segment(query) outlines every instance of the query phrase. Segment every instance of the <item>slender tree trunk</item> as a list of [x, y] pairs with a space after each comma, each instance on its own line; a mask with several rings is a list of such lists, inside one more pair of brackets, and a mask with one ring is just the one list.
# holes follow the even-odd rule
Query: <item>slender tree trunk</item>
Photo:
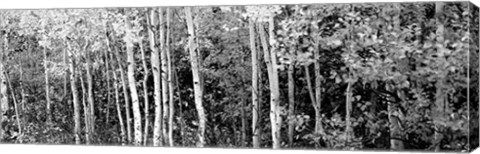
[[237, 129], [235, 117], [233, 121], [232, 119], [232, 124], [231, 124], [233, 127], [233, 146], [235, 147], [239, 146], [236, 144], [238, 144]]
[[258, 88], [259, 82], [259, 73], [258, 54], [256, 49], [255, 40], [255, 26], [254, 21], [250, 20], [249, 23], [250, 46], [250, 47], [252, 59], [252, 107], [253, 105], [252, 112], [252, 129], [253, 135], [252, 139], [254, 149], [255, 148], [260, 148], [260, 126], [259, 119], [260, 121], [260, 117], [259, 98], [258, 94], [259, 92], [259, 86]]
[[89, 145], [91, 144], [90, 135], [91, 134], [90, 132], [91, 124], [90, 119], [91, 121], [90, 114], [90, 108], [89, 108], [86, 100], [87, 98], [87, 89], [85, 85], [85, 83], [83, 79], [83, 77], [81, 74], [80, 78], [80, 81], [82, 93], [82, 102], [84, 110], [84, 114], [85, 132], [85, 141], [87, 145]]
[[282, 121], [280, 113], [280, 100], [279, 81], [278, 72], [277, 59], [274, 42], [276, 42], [274, 38], [274, 17], [270, 15], [269, 20], [269, 44], [271, 45], [270, 52], [272, 60], [272, 72], [273, 72], [272, 76], [273, 78], [272, 83], [274, 83], [272, 89], [273, 93], [273, 97], [271, 97], [272, 101], [273, 102], [275, 119], [274, 118], [275, 123], [275, 127], [276, 129], [274, 133], [271, 134], [275, 134], [274, 144], [273, 148], [275, 149], [279, 149], [280, 148], [281, 140], [281, 136], [280, 131], [282, 123]]
[[[347, 79], [347, 87], [345, 95], [346, 95], [346, 109], [345, 107], [346, 112], [345, 123], [346, 121], [345, 134], [346, 138], [345, 147], [349, 147], [350, 145], [351, 137], [352, 133], [351, 132], [353, 131], [351, 127], [351, 122], [350, 117], [351, 119], [352, 101], [352, 88], [353, 82], [351, 81], [353, 77], [352, 74], [352, 66], [348, 66]], [[348, 35], [348, 41], [352, 41], [353, 39], [352, 35]], [[353, 33], [353, 27], [349, 27], [349, 30], [350, 34]], [[350, 46], [348, 52], [349, 56], [353, 50]], [[349, 58], [350, 57], [346, 58], [349, 59]]]
[[[319, 47], [319, 40], [317, 39], [315, 39], [314, 55], [315, 59], [314, 65], [315, 71], [315, 103], [314, 107], [315, 111], [315, 133], [320, 134], [324, 133], [323, 132], [322, 120], [321, 115], [321, 103], [322, 99], [321, 94], [321, 82], [322, 77], [321, 75], [320, 60], [319, 62], [320, 57], [319, 52], [320, 52]], [[317, 149], [319, 145], [320, 144], [316, 144]]]
[[10, 89], [10, 93], [11, 93], [14, 104], [16, 119], [17, 127], [19, 131], [19, 134], [22, 134], [22, 126], [20, 120], [20, 115], [18, 109], [18, 103], [15, 95], [14, 90], [12, 86], [9, 78], [7, 74], [4, 72], [6, 74], [4, 74], [7, 81], [8, 85]]
[[[7, 42], [5, 41], [0, 41], [0, 85], [0, 126], [3, 122], [3, 118], [4, 112], [8, 109], [6, 109], [4, 104], [8, 104], [8, 97], [6, 84], [5, 79], [5, 75], [4, 77], [5, 71], [5, 64], [4, 66], [5, 61], [5, 57], [4, 55], [5, 49], [4, 47]], [[0, 142], [3, 140], [3, 127], [0, 127]], [[0, 40], [4, 40], [6, 39], [2, 38], [6, 36], [2, 35], [0, 36]], [[3, 19], [1, 14], [0, 17], [0, 22], [3, 22]]]
[[[315, 96], [315, 95], [312, 88], [311, 77], [308, 66], [304, 66], [307, 83], [307, 87], [312, 105], [314, 107], [315, 113], [315, 133], [320, 134], [323, 130], [321, 123], [320, 104], [320, 100], [318, 103], [316, 97], [320, 98], [322, 96]], [[319, 144], [315, 144], [315, 147], [318, 148]], [[320, 86], [318, 82], [316, 82], [316, 86]]]
[[[352, 76], [349, 74], [352, 72], [348, 72], [347, 87], [346, 92], [346, 119], [345, 117], [346, 125], [345, 133], [346, 135], [346, 139], [345, 146], [348, 147], [349, 147], [351, 139], [352, 132], [351, 123], [351, 119], [350, 121], [351, 116], [352, 104], [352, 81], [348, 81], [349, 80], [351, 80]], [[351, 67], [348, 69], [351, 70]]]
[[[446, 95], [444, 91], [444, 81], [443, 77], [439, 77], [441, 78], [436, 82], [436, 86], [435, 103], [433, 111], [434, 114], [433, 119], [435, 125], [434, 127], [435, 133], [434, 131], [434, 136], [435, 152], [439, 152], [441, 149], [441, 141], [443, 137], [441, 133], [439, 133], [440, 125], [439, 127], [438, 123], [441, 122], [444, 116], [444, 112], [443, 111], [445, 103], [445, 95]], [[443, 11], [444, 3], [442, 2], [435, 2], [435, 15], [437, 28], [436, 32], [437, 36], [436, 41], [437, 39], [437, 44], [440, 44], [440, 46], [437, 46], [437, 51], [443, 50], [444, 46], [443, 47], [444, 41], [444, 20], [442, 16], [443, 15]]]
[[132, 142], [132, 130], [131, 126], [132, 124], [132, 120], [130, 110], [131, 112], [130, 103], [130, 96], [128, 92], [128, 85], [127, 80], [125, 76], [124, 66], [122, 64], [119, 56], [117, 52], [113, 52], [115, 53], [116, 61], [118, 65], [120, 72], [120, 78], [122, 82], [122, 86], [124, 95], [125, 105], [126, 114], [127, 136], [127, 144], [131, 144]]
[[203, 91], [200, 81], [201, 83], [201, 74], [199, 68], [200, 68], [199, 59], [200, 58], [198, 55], [196, 37], [194, 24], [193, 17], [191, 9], [191, 7], [185, 7], [185, 12], [187, 21], [188, 35], [189, 33], [188, 47], [189, 47], [192, 70], [194, 87], [194, 94], [195, 102], [199, 120], [198, 135], [197, 133], [198, 137], [197, 147], [204, 147], [205, 143], [205, 128], [206, 118], [202, 99], [203, 95]]
[[[72, 94], [73, 103], [74, 109], [74, 124], [75, 122], [74, 130], [75, 142], [77, 145], [80, 144], [80, 126], [81, 128], [80, 119], [80, 108], [78, 100], [78, 95], [76, 82], [77, 82], [76, 74], [75, 59], [73, 54], [72, 51], [69, 52], [70, 66], [70, 82], [72, 83], [70, 83]], [[68, 50], [72, 50], [71, 49], [71, 48], [67, 41], [68, 46]]]
[[110, 76], [110, 71], [109, 64], [110, 58], [109, 60], [108, 52], [112, 52], [110, 50], [110, 43], [108, 39], [108, 38], [106, 39], [107, 45], [107, 50], [104, 50], [105, 64], [105, 73], [107, 84], [107, 96], [106, 111], [107, 109], [106, 118], [106, 125], [109, 126], [109, 122], [110, 108], [111, 99]]
[[315, 103], [316, 101], [312, 87], [311, 79], [310, 70], [309, 72], [309, 68], [306, 64], [305, 67], [304, 65], [305, 73], [307, 84], [307, 88], [310, 98], [310, 100], [315, 110], [316, 108], [316, 103]]
[[289, 120], [288, 127], [288, 136], [289, 146], [290, 148], [293, 147], [294, 126], [293, 120], [295, 117], [295, 113], [294, 115], [295, 109], [295, 96], [294, 73], [294, 67], [295, 63], [296, 62], [292, 61], [289, 66], [288, 69], [288, 98], [289, 103], [288, 108], [288, 122]]
[[[135, 61], [134, 57], [133, 44], [130, 40], [126, 39], [127, 54], [128, 72], [127, 77], [128, 75], [128, 79], [132, 101], [132, 105], [134, 118], [134, 131], [135, 133], [134, 137], [135, 143], [133, 143], [137, 146], [141, 145], [142, 140], [141, 117], [139, 103], [139, 99], [137, 91], [135, 75]], [[128, 16], [126, 16], [125, 19], [126, 27], [127, 29], [131, 29], [131, 24]], [[127, 33], [126, 37], [128, 38], [128, 37], [133, 34]]]
[[114, 82], [115, 97], [115, 101], [117, 113], [118, 120], [120, 125], [121, 132], [120, 137], [121, 135], [121, 141], [122, 145], [125, 145], [126, 141], [126, 133], [123, 119], [122, 114], [121, 107], [120, 107], [118, 83], [121, 82], [118, 79], [116, 71], [111, 71], [113, 72]]
[[[65, 70], [64, 79], [64, 86], [63, 84], [64, 88], [62, 89], [64, 89], [63, 96], [64, 94], [63, 98], [65, 99], [67, 95], [68, 87], [68, 81], [69, 71], [67, 70]], [[65, 67], [67, 67], [67, 50], [64, 50], [64, 54], [63, 61]]]
[[83, 49], [85, 53], [86, 57], [86, 69], [87, 89], [87, 99], [89, 110], [89, 125], [90, 129], [89, 134], [90, 137], [94, 137], [93, 136], [95, 129], [95, 119], [94, 104], [93, 80], [93, 76], [91, 70], [91, 60], [90, 53], [91, 52], [87, 51], [90, 44], [90, 40], [86, 39], [85, 38], [86, 44]]
[[[154, 132], [153, 142], [154, 146], [163, 146], [162, 138], [163, 138], [161, 130], [162, 126], [161, 127], [162, 123], [161, 96], [161, 86], [159, 52], [156, 46], [157, 44], [155, 34], [152, 28], [157, 26], [156, 15], [157, 15], [155, 11], [156, 10], [151, 9], [149, 15], [150, 16], [146, 18], [149, 20], [149, 25], [150, 25], [148, 29], [150, 43], [151, 55], [151, 61], [152, 69], [154, 80], [154, 92], [155, 112], [154, 127], [153, 134]], [[159, 12], [163, 12], [162, 8], [158, 8]], [[160, 16], [159, 20], [163, 20], [163, 16]], [[163, 34], [161, 32], [160, 37], [163, 37]]]
[[[347, 82], [346, 99], [346, 141], [345, 145], [347, 148], [350, 144], [352, 132], [351, 124], [350, 117], [351, 119], [352, 99], [352, 82], [350, 81]], [[351, 78], [350, 76], [349, 79]]]
[[149, 119], [149, 103], [150, 103], [148, 95], [148, 84], [147, 82], [150, 72], [147, 65], [146, 57], [145, 52], [143, 47], [143, 43], [140, 43], [140, 49], [142, 58], [142, 62], [144, 70], [143, 86], [144, 98], [145, 105], [144, 108], [145, 120], [144, 124], [143, 145], [146, 146], [147, 144], [148, 137]]
[[[162, 95], [162, 104], [163, 108], [162, 123], [162, 132], [164, 137], [163, 140], [164, 143], [168, 143], [168, 115], [169, 117], [168, 111], [169, 113], [168, 107], [168, 103], [169, 99], [168, 94], [168, 66], [167, 62], [168, 56], [167, 58], [166, 42], [165, 38], [168, 37], [164, 34], [165, 32], [165, 22], [161, 19], [160, 22], [160, 34], [164, 36], [160, 37], [160, 41], [161, 45], [160, 44], [161, 51], [160, 55], [161, 65], [161, 75]], [[163, 13], [160, 13], [160, 18], [164, 18], [163, 17]]]
[[280, 134], [281, 122], [279, 111], [279, 84], [276, 60], [276, 56], [275, 51], [273, 44], [274, 40], [274, 35], [273, 31], [274, 27], [273, 15], [269, 19], [269, 42], [271, 46], [270, 52], [268, 51], [268, 47], [267, 43], [263, 24], [259, 25], [259, 30], [264, 53], [264, 57], [268, 72], [270, 89], [270, 110], [271, 130], [271, 134], [273, 142], [272, 149], [279, 149], [280, 147], [281, 138]]
[[167, 60], [168, 66], [168, 87], [169, 97], [168, 95], [169, 101], [169, 114], [168, 127], [169, 125], [168, 131], [169, 146], [174, 146], [173, 133], [173, 128], [174, 108], [174, 95], [173, 74], [173, 59], [172, 52], [170, 49], [170, 42], [171, 36], [172, 36], [170, 32], [171, 30], [170, 21], [171, 16], [171, 12], [170, 8], [167, 8], [166, 13], [167, 26], [166, 39], [166, 49], [168, 61]]
[[[313, 109], [315, 109], [315, 133], [321, 133], [322, 130], [320, 112], [320, 103], [318, 103], [313, 91], [312, 86], [311, 78], [310, 76], [310, 72], [307, 65], [306, 67], [305, 65], [305, 74], [307, 81], [307, 87], [310, 98], [310, 100], [312, 103]], [[315, 147], [318, 148], [318, 144], [315, 144]]]
[[47, 124], [51, 124], [52, 120], [51, 109], [51, 105], [50, 94], [49, 90], [50, 90], [49, 86], [49, 82], [48, 65], [47, 52], [47, 48], [45, 47], [43, 48], [44, 60], [45, 78], [45, 90], [46, 100], [47, 106], [46, 104], [47, 120]]

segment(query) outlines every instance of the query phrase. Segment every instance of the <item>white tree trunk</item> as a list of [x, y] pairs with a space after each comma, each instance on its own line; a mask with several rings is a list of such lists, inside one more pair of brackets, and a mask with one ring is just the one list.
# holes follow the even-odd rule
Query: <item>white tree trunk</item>
[[203, 96], [203, 90], [201, 84], [201, 78], [199, 58], [200, 58], [198, 55], [196, 37], [193, 16], [191, 9], [191, 7], [185, 7], [185, 11], [187, 23], [188, 32], [189, 36], [188, 41], [188, 45], [190, 53], [190, 59], [192, 68], [194, 93], [195, 103], [199, 120], [198, 135], [197, 133], [198, 138], [197, 147], [204, 147], [205, 143], [205, 128], [206, 118], [202, 100]]
[[[3, 116], [7, 109], [8, 101], [8, 96], [7, 92], [6, 79], [4, 75], [5, 73], [5, 68], [4, 47], [4, 43], [6, 43], [7, 42], [0, 41], [0, 49], [2, 49], [0, 52], [0, 125], [3, 121]], [[3, 127], [0, 127], [0, 142], [2, 141], [3, 137]]]
[[[157, 14], [154, 9], [151, 9], [149, 15], [150, 16], [146, 19], [149, 19], [149, 25], [148, 31], [150, 43], [151, 55], [151, 59], [152, 71], [154, 79], [154, 92], [155, 112], [154, 127], [153, 134], [154, 132], [153, 142], [154, 146], [163, 146], [162, 137], [163, 139], [162, 131], [161, 133], [162, 127], [162, 120], [161, 97], [161, 90], [160, 59], [160, 55], [158, 50], [156, 46], [157, 44], [155, 34], [152, 28], [157, 26], [156, 16]], [[160, 12], [163, 12], [161, 7], [157, 10]], [[163, 16], [158, 19], [163, 20]], [[164, 37], [162, 33], [160, 37]]]
[[270, 89], [270, 111], [271, 133], [273, 143], [272, 147], [275, 149], [280, 149], [280, 138], [281, 140], [280, 133], [280, 121], [281, 121], [279, 113], [279, 90], [278, 75], [276, 63], [276, 57], [275, 50], [273, 47], [273, 42], [275, 41], [273, 37], [273, 17], [270, 17], [269, 22], [269, 36], [270, 34], [269, 41], [271, 48], [269, 52], [266, 39], [265, 32], [263, 24], [258, 25], [259, 31], [264, 53], [264, 57], [267, 67]]
[[122, 113], [119, 100], [119, 93], [118, 84], [120, 81], [118, 79], [116, 71], [113, 71], [114, 82], [115, 98], [115, 102], [117, 113], [118, 120], [120, 125], [121, 132], [120, 137], [121, 135], [121, 141], [122, 145], [125, 145], [126, 141], [126, 134], [124, 121], [122, 115]]
[[[91, 131], [90, 133], [91, 124], [90, 119], [91, 121], [90, 109], [87, 104], [86, 102], [87, 96], [88, 98], [87, 93], [88, 93], [85, 84], [83, 77], [83, 75], [80, 75], [80, 81], [82, 93], [82, 103], [84, 110], [84, 114], [85, 132], [85, 141], [88, 146], [91, 142], [90, 137]], [[84, 73], [80, 73], [78, 74], [82, 74]]]
[[[321, 93], [321, 78], [322, 80], [320, 64], [319, 60], [320, 58], [319, 51], [320, 53], [319, 46], [319, 40], [317, 39], [315, 39], [314, 55], [313, 53], [315, 60], [314, 64], [315, 74], [315, 101], [314, 105], [315, 113], [315, 133], [319, 134], [323, 133], [323, 129], [321, 115], [321, 104], [322, 100]], [[316, 147], [320, 146], [318, 145], [320, 144], [316, 144]]]
[[125, 105], [126, 118], [127, 138], [127, 144], [131, 144], [132, 142], [132, 127], [131, 129], [132, 123], [131, 113], [130, 102], [130, 96], [128, 92], [128, 86], [127, 79], [126, 79], [123, 65], [121, 63], [119, 55], [116, 55], [118, 65], [120, 72], [120, 78], [122, 82], [122, 86], [124, 95]]
[[250, 46], [250, 47], [252, 59], [252, 102], [253, 106], [252, 111], [252, 129], [253, 135], [252, 139], [254, 149], [255, 148], [260, 148], [260, 129], [261, 129], [259, 121], [260, 121], [260, 107], [258, 94], [259, 92], [259, 71], [258, 54], [256, 49], [255, 40], [255, 26], [254, 21], [250, 20], [249, 23]]
[[[134, 141], [136, 146], [140, 146], [142, 141], [142, 140], [141, 117], [139, 103], [139, 98], [136, 85], [135, 72], [135, 61], [134, 56], [133, 45], [132, 41], [127, 38], [132, 36], [132, 34], [127, 32], [126, 37], [127, 37], [126, 42], [127, 52], [128, 74], [127, 74], [131, 97], [132, 99], [132, 104], [134, 120]], [[131, 24], [128, 15], [125, 18], [126, 27], [127, 29], [131, 29]]]
[[[168, 65], [167, 61], [168, 61], [166, 46], [166, 39], [164, 38], [168, 37], [164, 34], [165, 32], [165, 22], [163, 20], [160, 20], [160, 32], [162, 36], [161, 38], [160, 36], [160, 40], [161, 46], [160, 44], [161, 51], [160, 55], [161, 65], [161, 75], [162, 95], [162, 104], [163, 108], [162, 123], [162, 132], [164, 137], [163, 140], [164, 143], [167, 143], [169, 139], [168, 138], [168, 129], [167, 131], [168, 125], [167, 126], [168, 120], [168, 115], [169, 117], [168, 111], [169, 113], [168, 107], [169, 109], [168, 103], [169, 99], [168, 90]], [[163, 13], [160, 13], [160, 18], [163, 18]]]
[[92, 137], [93, 137], [93, 133], [95, 128], [94, 104], [93, 83], [93, 76], [91, 70], [91, 63], [90, 52], [88, 51], [89, 43], [90, 45], [90, 40], [86, 39], [85, 38], [86, 44], [83, 49], [83, 50], [86, 55], [86, 68], [87, 88], [87, 93], [89, 112], [89, 130], [89, 136]]
[[70, 83], [72, 94], [73, 103], [74, 109], [74, 124], [75, 122], [74, 130], [75, 142], [76, 144], [80, 144], [80, 126], [81, 128], [80, 121], [80, 106], [78, 100], [77, 84], [77, 80], [75, 72], [76, 72], [75, 62], [75, 58], [73, 54], [72, 53], [70, 45], [67, 42], [68, 46], [70, 63]]

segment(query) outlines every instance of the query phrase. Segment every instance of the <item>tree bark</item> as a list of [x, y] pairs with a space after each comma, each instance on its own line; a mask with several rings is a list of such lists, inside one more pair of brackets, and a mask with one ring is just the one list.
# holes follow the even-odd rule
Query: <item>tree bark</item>
[[170, 42], [171, 36], [172, 36], [170, 32], [171, 30], [170, 21], [171, 16], [171, 12], [170, 8], [167, 8], [166, 13], [167, 26], [166, 39], [166, 47], [168, 68], [168, 87], [169, 97], [168, 95], [169, 101], [169, 115], [168, 126], [169, 126], [168, 130], [168, 134], [169, 144], [171, 147], [174, 146], [173, 133], [173, 128], [174, 108], [174, 95], [173, 74], [173, 59], [172, 52], [170, 49]]
[[279, 92], [278, 75], [276, 63], [276, 57], [275, 50], [273, 44], [274, 40], [273, 35], [273, 31], [274, 25], [273, 16], [269, 18], [269, 40], [271, 48], [269, 52], [266, 39], [265, 32], [263, 24], [259, 24], [259, 31], [264, 53], [264, 57], [267, 68], [269, 80], [270, 90], [270, 110], [271, 134], [273, 142], [272, 149], [280, 149], [280, 138], [281, 140], [280, 131], [280, 121], [281, 121], [279, 113]]
[[[140, 146], [142, 141], [141, 117], [139, 103], [139, 99], [136, 85], [135, 72], [135, 63], [133, 47], [133, 41], [129, 40], [132, 34], [128, 33], [126, 35], [126, 45], [128, 69], [128, 79], [132, 101], [133, 114], [134, 118], [134, 139], [135, 143], [133, 143], [137, 146]], [[131, 24], [128, 15], [125, 18], [125, 25], [127, 29], [131, 29]]]
[[188, 32], [189, 36], [188, 45], [190, 53], [190, 59], [192, 68], [194, 93], [195, 103], [199, 120], [198, 135], [197, 133], [198, 138], [197, 147], [204, 147], [205, 143], [205, 136], [204, 138], [205, 130], [205, 125], [206, 121], [205, 110], [204, 112], [202, 97], [203, 99], [203, 91], [200, 81], [201, 83], [201, 77], [199, 59], [198, 55], [196, 37], [194, 24], [193, 17], [191, 9], [191, 7], [185, 7], [185, 11], [187, 23]]
[[84, 40], [86, 41], [86, 45], [84, 46], [83, 50], [86, 56], [86, 68], [87, 88], [87, 99], [89, 110], [89, 125], [90, 129], [89, 134], [90, 137], [93, 137], [95, 126], [94, 102], [93, 82], [93, 76], [91, 70], [91, 60], [90, 53], [88, 50], [88, 48], [90, 44], [90, 40], [87, 38]]
[[252, 112], [252, 129], [253, 135], [252, 139], [253, 144], [253, 148], [260, 148], [260, 124], [259, 122], [260, 118], [259, 97], [258, 95], [259, 91], [259, 73], [258, 54], [256, 49], [255, 40], [255, 26], [254, 21], [250, 20], [249, 23], [250, 45], [251, 54], [252, 58], [252, 107], [253, 105]]
[[72, 94], [73, 103], [74, 109], [74, 124], [75, 122], [74, 130], [75, 142], [77, 145], [80, 144], [80, 126], [81, 128], [80, 121], [80, 108], [78, 100], [77, 83], [76, 84], [77, 80], [75, 73], [76, 71], [75, 62], [75, 58], [71, 50], [71, 48], [67, 41], [68, 46], [70, 63], [70, 83]]
[[[156, 14], [155, 10], [151, 9], [149, 15], [150, 16], [146, 18], [149, 20], [149, 26], [148, 31], [150, 43], [151, 55], [151, 61], [152, 69], [154, 80], [154, 92], [155, 112], [154, 127], [153, 134], [154, 132], [153, 142], [154, 146], [163, 146], [162, 137], [163, 139], [162, 131], [161, 133], [162, 127], [162, 119], [161, 98], [162, 100], [161, 91], [161, 82], [159, 54], [159, 52], [156, 45], [157, 45], [155, 34], [153, 30], [153, 28], [157, 26], [156, 18]], [[158, 10], [160, 13], [163, 12], [161, 7]], [[163, 37], [163, 34], [161, 32], [160, 37]], [[163, 16], [158, 19], [163, 20]]]
[[[86, 102], [87, 94], [89, 92], [86, 92], [87, 90], [85, 83], [83, 79], [83, 77], [81, 74], [80, 79], [80, 81], [82, 93], [82, 102], [84, 109], [84, 114], [85, 132], [85, 141], [87, 145], [90, 145], [91, 143], [90, 139], [90, 135], [91, 121], [90, 123], [91, 118], [90, 113], [90, 109], [87, 104]], [[82, 74], [83, 74], [84, 73], [79, 73]]]
[[[160, 22], [160, 32], [162, 36], [160, 38], [160, 43], [161, 43], [160, 47], [161, 51], [160, 55], [161, 69], [161, 75], [162, 95], [162, 104], [163, 108], [162, 123], [162, 132], [164, 137], [163, 143], [168, 143], [168, 115], [169, 117], [168, 103], [169, 99], [168, 94], [168, 68], [167, 59], [168, 59], [167, 55], [166, 44], [166, 39], [164, 38], [168, 37], [164, 34], [165, 32], [165, 22], [161, 19]], [[160, 15], [160, 19], [163, 18], [163, 11]]]
[[[322, 99], [321, 94], [321, 81], [322, 77], [321, 75], [320, 60], [319, 62], [320, 57], [319, 52], [320, 52], [319, 47], [319, 41], [318, 39], [319, 38], [315, 39], [314, 55], [315, 59], [314, 65], [315, 71], [315, 103], [314, 107], [315, 111], [315, 133], [318, 134], [322, 134], [323, 132], [322, 120], [321, 115], [321, 103]], [[316, 144], [317, 149], [319, 145], [320, 144]]]
[[[351, 117], [352, 101], [352, 83], [351, 81], [347, 81], [346, 98], [346, 139], [345, 146], [348, 147], [351, 140], [352, 131], [350, 117]], [[348, 80], [350, 80], [351, 77], [350, 76]]]
[[114, 84], [115, 98], [115, 102], [117, 113], [118, 120], [120, 125], [121, 132], [120, 137], [121, 135], [121, 141], [122, 145], [125, 145], [126, 143], [126, 135], [124, 123], [122, 115], [121, 107], [120, 106], [119, 95], [118, 82], [120, 82], [117, 76], [117, 75], [116, 71], [111, 71], [113, 72]]
[[[4, 55], [5, 50], [4, 47], [6, 43], [6, 41], [0, 41], [0, 84], [0, 126], [2, 125], [3, 121], [3, 117], [4, 113], [6, 110], [4, 106], [4, 104], [8, 104], [8, 97], [6, 85], [4, 73], [5, 69], [5, 64], [4, 66], [5, 60]], [[3, 127], [0, 127], [0, 143], [3, 139]], [[0, 40], [3, 40], [4, 35], [0, 35]], [[3, 21], [3, 18], [1, 14], [0, 17], [0, 21]]]
[[[67, 70], [65, 70], [64, 79], [64, 86], [63, 84], [64, 88], [62, 89], [64, 89], [63, 96], [64, 94], [63, 98], [65, 99], [67, 95], [68, 87], [68, 81], [69, 71]], [[66, 68], [67, 66], [67, 50], [64, 50], [64, 53], [63, 62]]]
[[[4, 113], [8, 110], [7, 108], [8, 102], [8, 98], [6, 82], [5, 73], [5, 58], [4, 54], [5, 49], [4, 47], [6, 42], [4, 41], [0, 41], [0, 49], [2, 49], [2, 51], [0, 53], [0, 126], [2, 125], [3, 121], [3, 117]], [[3, 139], [3, 127], [0, 127], [0, 143]], [[3, 35], [0, 37], [4, 37]]]

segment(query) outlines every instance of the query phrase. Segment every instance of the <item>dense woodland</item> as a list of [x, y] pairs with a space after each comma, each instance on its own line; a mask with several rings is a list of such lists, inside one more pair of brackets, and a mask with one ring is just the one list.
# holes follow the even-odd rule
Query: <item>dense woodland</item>
[[417, 3], [388, 3], [232, 6], [119, 8], [12, 10], [0, 10], [0, 123], [0, 143], [162, 146], [187, 147], [220, 147], [320, 149], [346, 149], [468, 151], [478, 147], [479, 41], [479, 9], [468, 2], [421, 2]]

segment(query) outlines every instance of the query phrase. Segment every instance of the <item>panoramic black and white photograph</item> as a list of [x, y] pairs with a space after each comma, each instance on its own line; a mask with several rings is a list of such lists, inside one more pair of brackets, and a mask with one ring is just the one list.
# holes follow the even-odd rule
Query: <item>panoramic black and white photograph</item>
[[456, 1], [449, 2], [345, 3], [183, 6], [23, 9], [0, 9], [0, 144], [28, 144], [100, 146], [229, 148], [256, 149], [305, 149], [316, 150], [470, 152], [479, 146], [479, 8], [470, 2]]

